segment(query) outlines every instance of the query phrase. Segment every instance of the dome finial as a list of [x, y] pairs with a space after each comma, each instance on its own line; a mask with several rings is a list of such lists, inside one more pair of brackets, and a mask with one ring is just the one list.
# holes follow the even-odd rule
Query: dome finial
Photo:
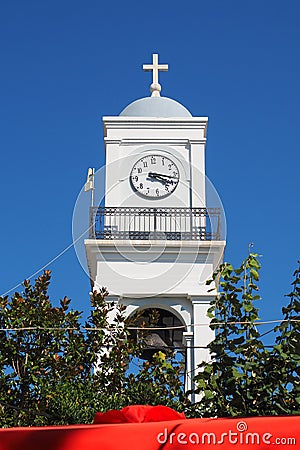
[[153, 77], [152, 83], [150, 87], [151, 96], [154, 97], [159, 97], [160, 95], [161, 90], [161, 86], [158, 82], [158, 72], [161, 71], [168, 71], [168, 64], [158, 64], [158, 54], [154, 54], [152, 55], [153, 57], [152, 64], [144, 64], [143, 66], [143, 70], [146, 71], [152, 71]]

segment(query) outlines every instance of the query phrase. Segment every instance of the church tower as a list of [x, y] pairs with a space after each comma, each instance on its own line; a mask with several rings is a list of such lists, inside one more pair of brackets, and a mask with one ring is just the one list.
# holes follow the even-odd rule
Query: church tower
[[139, 99], [130, 104], [117, 116], [103, 117], [104, 135], [106, 158], [106, 179], [105, 206], [91, 207], [91, 233], [85, 244], [90, 276], [95, 290], [105, 285], [109, 292], [108, 301], [121, 302], [126, 305], [128, 316], [142, 309], [146, 319], [148, 311], [154, 308], [160, 312], [155, 341], [184, 353], [186, 372], [186, 388], [191, 389], [191, 380], [199, 363], [210, 358], [207, 347], [213, 336], [206, 313], [214, 293], [205, 283], [222, 260], [225, 246], [220, 221], [220, 209], [207, 206], [205, 166], [205, 152], [208, 117], [193, 117], [185, 107], [176, 101], [160, 95], [161, 87], [158, 81], [158, 71], [168, 69], [168, 65], [158, 63], [158, 55], [154, 53], [152, 64], [143, 65], [144, 70], [153, 72], [153, 81], [150, 87], [151, 96]]

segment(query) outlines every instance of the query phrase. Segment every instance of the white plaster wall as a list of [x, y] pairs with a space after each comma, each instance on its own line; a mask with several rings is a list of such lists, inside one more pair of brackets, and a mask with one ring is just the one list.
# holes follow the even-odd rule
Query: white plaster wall
[[[105, 136], [106, 158], [106, 206], [154, 207], [205, 207], [205, 151], [207, 118], [154, 119], [114, 117], [103, 117]], [[180, 182], [173, 194], [163, 199], [146, 199], [137, 194], [131, 187], [129, 178], [131, 169], [134, 164], [141, 156], [148, 153], [164, 153], [174, 159], [178, 166], [180, 173]]]
[[[189, 207], [190, 203], [190, 174], [188, 161], [189, 157], [189, 150], [184, 146], [176, 146], [172, 147], [165, 145], [159, 145], [127, 146], [116, 148], [115, 144], [112, 144], [112, 151], [107, 153], [108, 157], [106, 167], [106, 187], [105, 206], [142, 207]], [[144, 198], [134, 191], [130, 182], [130, 175], [132, 167], [139, 159], [149, 154], [165, 155], [174, 161], [178, 167], [180, 175], [180, 181], [174, 193], [163, 199], [150, 199]]]
[[[96, 284], [98, 288], [105, 285], [110, 293], [114, 295], [125, 295], [130, 293], [138, 296], [149, 295], [153, 295], [164, 292], [172, 294], [207, 295], [207, 286], [200, 280], [201, 274], [206, 274], [204, 278], [207, 279], [212, 273], [211, 266], [196, 264], [191, 268], [189, 264], [177, 264], [175, 268], [172, 263], [137, 263], [125, 264], [118, 262], [99, 262], [97, 264], [97, 271]], [[151, 270], [151, 276], [148, 276]]]
[[201, 295], [207, 295], [208, 286], [204, 283], [212, 276], [217, 264], [222, 258], [225, 243], [221, 241], [204, 242], [187, 242], [183, 245], [177, 242], [160, 243], [157, 241], [148, 247], [140, 241], [135, 242], [119, 241], [110, 242], [98, 240], [87, 240], [86, 244], [89, 267], [95, 271], [91, 275], [99, 287], [105, 285], [111, 294], [122, 295], [129, 293], [139, 296], [168, 292], [176, 294]]
[[210, 360], [210, 356], [209, 351], [206, 347], [207, 347], [208, 343], [212, 341], [214, 337], [214, 333], [209, 326], [210, 320], [207, 316], [207, 311], [210, 306], [210, 301], [213, 297], [207, 297], [203, 296], [202, 298], [198, 296], [198, 297], [192, 299], [193, 307], [193, 322], [194, 344], [195, 348], [194, 351], [195, 369], [201, 362]]

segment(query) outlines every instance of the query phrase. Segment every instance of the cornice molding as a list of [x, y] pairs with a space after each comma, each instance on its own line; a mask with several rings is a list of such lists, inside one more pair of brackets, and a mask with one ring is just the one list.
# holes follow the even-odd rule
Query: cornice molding
[[138, 129], [153, 128], [162, 129], [166, 128], [170, 129], [174, 128], [178, 129], [180, 125], [186, 129], [206, 129], [208, 121], [208, 117], [175, 118], [154, 118], [138, 117], [110, 116], [106, 116], [102, 118], [104, 127], [112, 129], [121, 129], [125, 128], [130, 129]]
[[[196, 250], [200, 254], [205, 254], [209, 253], [211, 254], [218, 253], [226, 247], [226, 241], [170, 241], [158, 241], [151, 241], [151, 248], [146, 250], [149, 253], [157, 253], [157, 248], [164, 253], [173, 253], [177, 254], [178, 252], [194, 254]], [[136, 247], [148, 247], [149, 245], [148, 241], [142, 240], [112, 240], [90, 239], [86, 239], [84, 242], [86, 249], [88, 248], [93, 253], [115, 253], [116, 249], [122, 249], [122, 252], [126, 252], [126, 254], [135, 253], [137, 252]]]
[[120, 139], [105, 137], [104, 140], [106, 144], [116, 144], [121, 146], [140, 145], [150, 144], [165, 145], [185, 145], [206, 144], [206, 138], [199, 139], [173, 138], [167, 139], [169, 138], [132, 138]]

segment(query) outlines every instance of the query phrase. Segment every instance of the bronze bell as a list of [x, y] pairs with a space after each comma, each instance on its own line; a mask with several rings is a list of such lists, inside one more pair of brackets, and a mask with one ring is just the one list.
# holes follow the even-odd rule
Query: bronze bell
[[141, 354], [141, 359], [151, 361], [153, 355], [159, 351], [166, 353], [168, 349], [168, 346], [161, 337], [158, 333], [153, 332], [145, 337], [144, 342], [145, 342], [145, 346]]

